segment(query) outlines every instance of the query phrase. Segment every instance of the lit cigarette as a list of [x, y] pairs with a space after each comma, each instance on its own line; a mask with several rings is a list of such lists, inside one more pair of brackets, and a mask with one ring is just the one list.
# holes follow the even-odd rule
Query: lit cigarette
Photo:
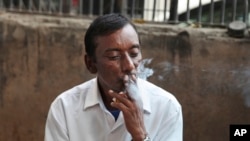
[[116, 98], [112, 98], [112, 101], [115, 102], [119, 102]]
[[[123, 92], [118, 93], [123, 96], [121, 97], [127, 98], [126, 94]], [[119, 103], [120, 101], [115, 98], [115, 97], [111, 99], [113, 100], [111, 101]]]

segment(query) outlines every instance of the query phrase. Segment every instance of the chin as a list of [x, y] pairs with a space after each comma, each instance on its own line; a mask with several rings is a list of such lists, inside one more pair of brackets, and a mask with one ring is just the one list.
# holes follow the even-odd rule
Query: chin
[[112, 90], [117, 93], [122, 92], [124, 92], [126, 88], [125, 87], [123, 88], [113, 88]]
[[[125, 90], [126, 89], [124, 84], [123, 83], [119, 85], [116, 85], [116, 87], [111, 87], [112, 90], [118, 93], [120, 92], [124, 92]], [[114, 85], [113, 84], [113, 86], [114, 86]]]

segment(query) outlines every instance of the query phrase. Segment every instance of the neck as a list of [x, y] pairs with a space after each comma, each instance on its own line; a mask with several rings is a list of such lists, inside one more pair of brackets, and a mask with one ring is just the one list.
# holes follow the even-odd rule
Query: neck
[[111, 111], [112, 110], [118, 110], [110, 105], [112, 101], [112, 97], [108, 94], [108, 91], [110, 90], [106, 89], [99, 84], [99, 83], [98, 81], [98, 86], [102, 99], [104, 104], [107, 109], [107, 110]]

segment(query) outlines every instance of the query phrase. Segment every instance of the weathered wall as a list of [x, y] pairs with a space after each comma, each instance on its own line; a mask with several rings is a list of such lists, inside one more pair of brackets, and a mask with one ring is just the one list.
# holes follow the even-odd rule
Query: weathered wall
[[[185, 33], [178, 35], [177, 34], [185, 29], [182, 28], [139, 24], [138, 29], [143, 45], [143, 54], [145, 58], [153, 58], [152, 62], [146, 65], [154, 70], [154, 75], [149, 78], [150, 81], [173, 93], [179, 100], [183, 107], [184, 125], [184, 141], [218, 141], [229, 140], [229, 124], [239, 123], [250, 124], [250, 39], [235, 39], [224, 37], [225, 30], [208, 30], [186, 29], [189, 34], [189, 38]], [[85, 31], [90, 21], [86, 20], [37, 16], [20, 15], [1, 13], [0, 18], [0, 89], [0, 141], [42, 141], [44, 133], [44, 126], [47, 114], [50, 104], [59, 93], [93, 77], [85, 68], [83, 61], [84, 49], [83, 39]]]

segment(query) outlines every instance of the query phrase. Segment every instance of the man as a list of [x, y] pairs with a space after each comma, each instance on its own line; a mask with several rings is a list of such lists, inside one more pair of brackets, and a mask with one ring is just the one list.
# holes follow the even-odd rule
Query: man
[[150, 83], [137, 77], [137, 68], [142, 58], [140, 42], [135, 26], [126, 18], [119, 14], [108, 14], [97, 18], [90, 26], [87, 31], [85, 37], [85, 50], [86, 48], [85, 62], [86, 66], [91, 73], [97, 74], [97, 77], [73, 88], [59, 95], [52, 104], [49, 111], [46, 125], [45, 136], [45, 141], [136, 141], [182, 141], [182, 130], [183, 126], [181, 106], [173, 95]]

